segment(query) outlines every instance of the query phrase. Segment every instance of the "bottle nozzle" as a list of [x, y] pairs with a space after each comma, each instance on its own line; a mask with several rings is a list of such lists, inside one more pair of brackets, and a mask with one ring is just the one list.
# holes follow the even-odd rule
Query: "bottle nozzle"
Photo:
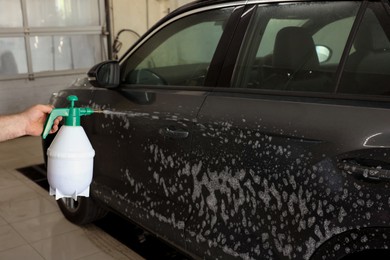
[[104, 110], [98, 109], [94, 109], [93, 112], [96, 113], [104, 113]]
[[70, 101], [70, 106], [67, 108], [59, 108], [53, 109], [46, 121], [43, 133], [42, 135], [44, 139], [45, 139], [53, 125], [54, 121], [58, 116], [62, 116], [65, 117], [65, 125], [70, 126], [80, 126], [80, 118], [81, 116], [90, 115], [96, 112], [92, 109], [88, 107], [80, 108], [74, 107], [74, 102], [78, 100], [78, 97], [74, 95], [67, 96], [67, 100]]

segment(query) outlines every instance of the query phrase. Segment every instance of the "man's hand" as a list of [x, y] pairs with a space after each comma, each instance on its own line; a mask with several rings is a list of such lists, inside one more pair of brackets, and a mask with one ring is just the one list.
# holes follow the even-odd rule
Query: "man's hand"
[[[42, 134], [44, 127], [45, 122], [48, 115], [53, 109], [53, 107], [49, 105], [36, 105], [20, 113], [11, 115], [6, 115], [0, 116], [0, 141], [4, 141], [16, 138], [22, 136], [27, 135], [38, 136]], [[62, 120], [62, 117], [57, 117], [54, 122], [50, 133], [53, 133], [57, 131], [59, 122]]]
[[[32, 107], [26, 110], [20, 114], [25, 125], [25, 135], [27, 135], [38, 136], [42, 134], [45, 122], [48, 115], [53, 109], [53, 107], [49, 105], [40, 105], [40, 104]], [[59, 117], [54, 120], [53, 126], [50, 132], [51, 133], [57, 132], [59, 123], [62, 119], [62, 117]]]

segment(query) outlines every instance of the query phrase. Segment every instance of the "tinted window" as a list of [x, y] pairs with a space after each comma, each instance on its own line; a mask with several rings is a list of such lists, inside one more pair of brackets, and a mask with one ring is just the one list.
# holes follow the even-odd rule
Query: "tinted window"
[[[329, 55], [322, 63], [320, 59], [320, 62], [323, 68], [327, 65], [331, 65], [334, 72], [334, 68], [337, 67], [340, 61], [351, 29], [356, 16], [351, 16], [346, 18], [337, 20], [326, 25], [313, 35], [313, 39], [317, 47], [319, 46], [323, 46], [330, 50]], [[320, 58], [321, 53], [317, 50], [317, 54]], [[335, 37], [335, 32], [337, 33], [337, 37]]]
[[381, 95], [390, 95], [390, 43], [389, 38], [390, 18], [384, 7], [381, 3], [370, 3], [369, 7], [365, 12], [354, 41], [345, 65], [345, 69], [339, 87], [338, 92], [343, 93]]
[[207, 73], [208, 68], [224, 29], [226, 22], [233, 9], [225, 9], [223, 10], [216, 10], [195, 14], [181, 19], [169, 25], [156, 34], [138, 49], [128, 60], [124, 74], [123, 82], [128, 84], [161, 85], [202, 86]]
[[237, 87], [279, 90], [300, 91], [333, 92], [334, 88], [334, 76], [340, 61], [347, 39], [360, 4], [359, 2], [315, 2], [311, 3], [300, 3], [270, 6], [259, 5], [252, 20], [241, 51], [232, 84]]

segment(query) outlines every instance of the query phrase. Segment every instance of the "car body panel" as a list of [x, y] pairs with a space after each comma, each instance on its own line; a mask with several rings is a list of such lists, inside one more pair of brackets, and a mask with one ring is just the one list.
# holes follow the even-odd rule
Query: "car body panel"
[[[184, 167], [189, 155], [192, 136], [192, 124], [205, 97], [203, 92], [179, 91], [137, 90], [124, 88], [117, 92], [102, 90], [96, 91], [93, 102], [109, 113], [95, 116], [94, 134], [90, 136], [93, 147], [106, 153], [96, 155], [93, 192], [96, 197], [104, 201], [112, 208], [122, 212], [126, 216], [138, 222], [144, 222], [147, 228], [165, 235], [166, 239], [174, 241], [182, 241], [181, 247], [184, 247], [184, 234], [185, 222], [191, 212], [188, 207], [189, 205], [181, 198], [188, 188], [180, 172]], [[109, 192], [113, 195], [109, 199], [104, 195]], [[173, 226], [177, 230], [174, 232], [168, 232]], [[173, 183], [183, 183], [179, 186], [172, 186]], [[117, 187], [113, 191], [111, 187]]]
[[[353, 6], [352, 11], [344, 14], [338, 9], [333, 12], [332, 22], [350, 17], [333, 27], [345, 26], [348, 36], [343, 35], [339, 48], [335, 52], [338, 56], [322, 67], [330, 79], [327, 91], [295, 89], [280, 88], [256, 88], [256, 82], [239, 78], [253, 75], [260, 67], [251, 68], [247, 58], [256, 39], [249, 30], [257, 18], [267, 17], [255, 12], [270, 8], [294, 8], [304, 2], [308, 11], [319, 2], [310, 1], [199, 1], [170, 14], [152, 28], [119, 61], [123, 81], [115, 88], [95, 88], [84, 78], [53, 97], [51, 103], [58, 107], [66, 106], [66, 97], [72, 93], [79, 96], [81, 106], [89, 106], [104, 112], [81, 120], [96, 152], [91, 197], [102, 205], [134, 222], [195, 258], [210, 259], [338, 259], [350, 254], [369, 249], [388, 249], [387, 235], [389, 231], [390, 209], [388, 196], [390, 173], [390, 135], [389, 98], [386, 93], [386, 67], [377, 83], [365, 82], [370, 88], [360, 95], [355, 87], [361, 81], [344, 83], [343, 77], [349, 73], [347, 58], [367, 8], [374, 11], [383, 26], [389, 18], [385, 14], [386, 3], [375, 1], [326, 1], [326, 5]], [[197, 63], [174, 67], [152, 67], [153, 71], [134, 74], [147, 80], [134, 83], [124, 77], [153, 49], [145, 48], [141, 56], [137, 52], [170, 26], [191, 16], [205, 15], [209, 10], [221, 10], [232, 13], [222, 25], [223, 31], [210, 63]], [[303, 12], [297, 12], [289, 17], [314, 35], [327, 25], [327, 15], [316, 24], [308, 22], [300, 16]], [[201, 78], [188, 78], [187, 85], [182, 85], [180, 77], [194, 71], [194, 65], [203, 65]], [[320, 15], [310, 14], [307, 19], [314, 19]], [[344, 91], [343, 86], [353, 88], [352, 92]], [[316, 81], [309, 81], [309, 87], [315, 85]], [[165, 76], [172, 81], [167, 86]], [[380, 84], [380, 92], [374, 89]]]
[[[344, 160], [359, 160], [376, 158], [378, 164], [387, 165], [389, 148], [389, 108], [375, 107], [362, 107], [340, 101], [338, 104], [315, 101], [286, 100], [282, 97], [269, 98], [261, 96], [215, 92], [206, 99], [199, 116], [197, 130], [194, 134], [193, 154], [198, 156], [194, 161], [197, 169], [194, 187], [194, 203], [202, 214], [192, 215], [187, 230], [191, 245], [199, 246], [199, 240], [209, 245], [224, 245], [218, 248], [209, 247], [211, 257], [225, 253], [244, 258], [249, 257], [245, 252], [251, 252], [261, 259], [269, 257], [270, 245], [274, 245], [273, 255], [282, 258], [289, 255], [296, 259], [306, 259], [315, 251], [314, 245], [319, 244], [335, 235], [348, 230], [349, 223], [354, 223], [355, 227], [374, 226], [385, 226], [389, 219], [389, 209], [382, 206], [388, 203], [387, 196], [383, 196], [389, 187], [387, 180], [375, 181], [358, 174], [349, 173], [340, 169], [340, 163]], [[382, 135], [386, 141], [380, 144], [370, 139]], [[207, 224], [200, 227], [203, 219]], [[241, 107], [238, 114], [236, 107]], [[202, 193], [196, 193], [200, 188]]]

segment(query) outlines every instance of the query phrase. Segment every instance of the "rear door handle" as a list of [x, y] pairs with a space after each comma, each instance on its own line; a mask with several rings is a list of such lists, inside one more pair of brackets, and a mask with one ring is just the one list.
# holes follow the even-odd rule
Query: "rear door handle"
[[159, 134], [160, 134], [165, 137], [176, 139], [183, 139], [188, 137], [189, 136], [189, 132], [184, 130], [175, 129], [171, 129], [168, 127], [163, 128], [159, 129]]
[[390, 170], [382, 168], [381, 164], [379, 163], [375, 166], [367, 166], [357, 162], [355, 160], [347, 159], [349, 160], [344, 160], [338, 163], [338, 168], [360, 179], [379, 181], [390, 181]]

